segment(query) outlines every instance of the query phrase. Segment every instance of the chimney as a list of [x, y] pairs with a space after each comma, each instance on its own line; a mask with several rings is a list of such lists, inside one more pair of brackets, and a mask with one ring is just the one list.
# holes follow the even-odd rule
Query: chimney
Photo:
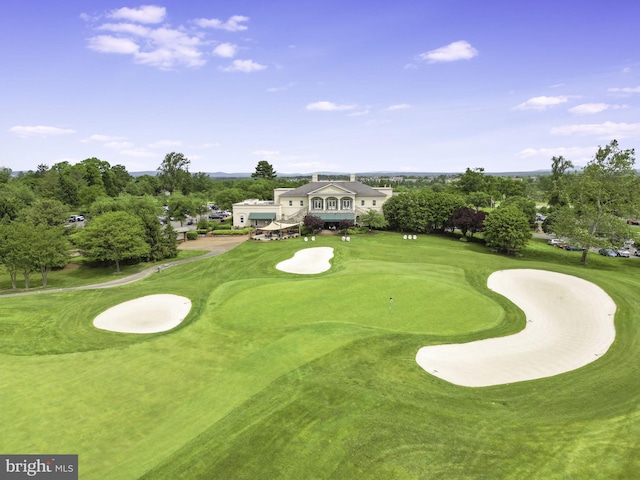
[[314, 182], [318, 182], [318, 174], [313, 172], [311, 181]]
[[351, 173], [350, 176], [350, 182], [354, 182], [356, 181], [356, 177], [355, 173]]

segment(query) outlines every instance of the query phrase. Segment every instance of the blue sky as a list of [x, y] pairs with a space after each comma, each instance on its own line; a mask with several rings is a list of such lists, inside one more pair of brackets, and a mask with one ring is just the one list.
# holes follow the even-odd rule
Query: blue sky
[[268, 160], [279, 173], [402, 171], [407, 172], [459, 172], [479, 166], [491, 172], [549, 169], [553, 155], [561, 155], [581, 166], [593, 156], [598, 146], [617, 138], [622, 148], [637, 148], [640, 138], [640, 2], [629, 0], [480, 1], [472, 0], [267, 1], [123, 3], [119, 1], [69, 0], [65, 2], [6, 0], [0, 5], [0, 40], [3, 71], [0, 92], [0, 139], [3, 149], [0, 165], [16, 170], [36, 169], [37, 164], [74, 163], [93, 156], [131, 171], [156, 170], [167, 152], [183, 152], [191, 161], [191, 172], [253, 172], [259, 160]]

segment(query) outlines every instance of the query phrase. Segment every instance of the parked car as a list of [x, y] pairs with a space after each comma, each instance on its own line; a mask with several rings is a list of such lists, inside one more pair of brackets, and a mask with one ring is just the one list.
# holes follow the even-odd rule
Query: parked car
[[562, 243], [563, 243], [561, 239], [555, 238], [549, 239], [547, 243], [550, 245], [552, 245], [556, 246], [561, 244]]
[[84, 221], [85, 219], [86, 218], [82, 215], [77, 215], [76, 217], [76, 221]]
[[617, 256], [621, 257], [628, 258], [630, 257], [630, 253], [629, 250], [623, 249], [621, 249], [616, 251]]
[[563, 248], [566, 250], [571, 251], [584, 251], [585, 249], [581, 247], [571, 245], [567, 245]]
[[599, 250], [599, 254], [610, 257], [616, 257], [617, 255], [617, 254], [614, 250], [606, 248], [602, 248]]

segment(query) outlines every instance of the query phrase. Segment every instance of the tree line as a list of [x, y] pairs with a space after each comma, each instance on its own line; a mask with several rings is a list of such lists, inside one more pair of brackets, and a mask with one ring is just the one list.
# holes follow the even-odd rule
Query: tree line
[[[91, 262], [113, 262], [119, 271], [121, 261], [156, 261], [177, 255], [175, 231], [159, 219], [163, 214], [180, 220], [203, 213], [207, 203], [213, 202], [223, 209], [231, 209], [232, 204], [250, 198], [272, 200], [274, 188], [300, 186], [309, 180], [279, 178], [269, 162], [260, 161], [250, 179], [214, 179], [203, 173], [189, 173], [190, 161], [181, 153], [171, 152], [166, 155], [154, 175], [131, 176], [122, 165], [111, 166], [107, 161], [90, 158], [73, 165], [64, 162], [15, 175], [8, 168], [0, 168], [0, 260], [16, 288], [18, 275], [22, 274], [28, 289], [31, 274], [38, 271], [45, 286], [50, 269], [64, 266], [68, 261], [71, 249], [76, 248]], [[551, 173], [537, 178], [512, 178], [487, 175], [482, 168], [467, 168], [464, 173], [400, 185], [383, 207], [383, 217], [373, 212], [361, 217], [361, 223], [367, 227], [419, 233], [441, 232], [458, 229], [465, 238], [481, 233], [487, 245], [501, 252], [514, 253], [526, 246], [539, 213], [547, 215], [544, 230], [566, 238], [583, 250], [581, 261], [586, 264], [589, 249], [615, 245], [632, 236], [626, 218], [639, 218], [640, 182], [635, 169], [635, 150], [624, 150], [614, 141], [599, 149], [584, 168], [577, 169], [563, 156], [551, 158]], [[84, 229], [66, 228], [70, 213], [82, 213], [88, 218]], [[367, 179], [363, 182], [372, 185], [389, 180]], [[541, 209], [536, 209], [536, 203], [548, 203]]]

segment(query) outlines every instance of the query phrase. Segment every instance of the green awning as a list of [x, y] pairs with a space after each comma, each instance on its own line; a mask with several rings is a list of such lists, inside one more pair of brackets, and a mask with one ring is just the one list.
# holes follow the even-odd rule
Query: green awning
[[342, 220], [355, 220], [355, 214], [345, 213], [312, 213], [313, 216], [316, 216], [326, 222], [334, 222]]
[[249, 220], [274, 220], [276, 217], [276, 213], [262, 212], [253, 212], [249, 214]]

